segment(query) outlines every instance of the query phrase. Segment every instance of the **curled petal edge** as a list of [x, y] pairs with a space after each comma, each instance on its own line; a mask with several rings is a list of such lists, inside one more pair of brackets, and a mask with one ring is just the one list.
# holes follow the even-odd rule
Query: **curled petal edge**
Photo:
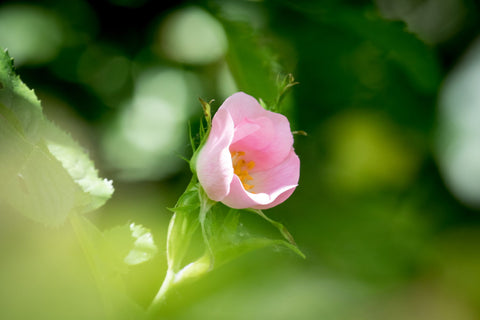
[[199, 181], [209, 198], [216, 201], [221, 201], [230, 191], [230, 187], [234, 174], [233, 168], [231, 162], [231, 155], [229, 149], [234, 133], [234, 125], [230, 115], [227, 111], [219, 110], [213, 120], [212, 127], [208, 140], [200, 151], [196, 161], [197, 174]]

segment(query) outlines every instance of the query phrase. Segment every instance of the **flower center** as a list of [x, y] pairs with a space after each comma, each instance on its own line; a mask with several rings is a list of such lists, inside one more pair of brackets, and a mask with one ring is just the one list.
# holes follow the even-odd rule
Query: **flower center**
[[248, 181], [254, 179], [249, 175], [249, 171], [255, 167], [255, 162], [253, 161], [246, 162], [243, 158], [246, 152], [240, 151], [231, 151], [232, 163], [234, 172], [239, 178], [243, 185], [246, 190], [252, 189], [255, 185], [248, 184]]

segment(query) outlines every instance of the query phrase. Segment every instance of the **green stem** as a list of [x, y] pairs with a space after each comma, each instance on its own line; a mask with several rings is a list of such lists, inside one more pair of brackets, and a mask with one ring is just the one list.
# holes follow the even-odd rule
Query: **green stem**
[[168, 291], [171, 289], [174, 284], [175, 274], [172, 270], [167, 270], [167, 272], [164, 280], [160, 288], [148, 309], [148, 312], [149, 316], [153, 318], [156, 314], [157, 315], [160, 310], [164, 304], [167, 296]]
[[[168, 226], [166, 246], [167, 266], [167, 271], [165, 278], [147, 311], [150, 318], [158, 315], [161, 309], [165, 304], [168, 293], [172, 287], [191, 280], [196, 279], [210, 270], [213, 260], [213, 255], [209, 246], [207, 232], [204, 227], [204, 225], [207, 214], [216, 202], [209, 199], [197, 181], [195, 174], [184, 192], [181, 196], [173, 209], [174, 213]], [[183, 265], [183, 261], [186, 254], [190, 247], [190, 242], [199, 224], [202, 226], [202, 234], [209, 253], [192, 262], [187, 265]]]
[[195, 174], [186, 188], [185, 192], [179, 198], [173, 210], [174, 213], [170, 221], [167, 233], [166, 249], [167, 263], [167, 272], [163, 281], [159, 289], [147, 311], [150, 317], [156, 316], [164, 304], [168, 292], [175, 283], [176, 271], [180, 270], [181, 263], [190, 242], [192, 233], [196, 230], [196, 225], [189, 225], [189, 222], [185, 215], [177, 209], [190, 205], [185, 195], [195, 189], [197, 182]]

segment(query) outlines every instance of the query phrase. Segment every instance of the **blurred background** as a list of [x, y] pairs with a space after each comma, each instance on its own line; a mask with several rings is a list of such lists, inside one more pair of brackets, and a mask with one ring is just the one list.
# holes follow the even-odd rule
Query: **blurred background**
[[[293, 130], [305, 130], [309, 136], [295, 136], [295, 148], [302, 162], [299, 187], [287, 202], [265, 213], [286, 225], [307, 257], [305, 261], [286, 251], [266, 249], [250, 253], [173, 294], [164, 313], [167, 319], [480, 319], [480, 12], [475, 0], [372, 0], [273, 1], [211, 0], [198, 1], [108, 0], [0, 1], [0, 47], [8, 48], [23, 81], [39, 95], [47, 117], [72, 135], [92, 156], [102, 176], [114, 180], [115, 193], [103, 208], [87, 216], [102, 230], [133, 221], [151, 229], [160, 252], [154, 260], [132, 268], [124, 278], [130, 297], [143, 308], [152, 300], [165, 271], [165, 235], [171, 208], [191, 178], [190, 170], [181, 156], [189, 157], [188, 122], [196, 129], [202, 112], [197, 98], [214, 99], [214, 110], [229, 95], [240, 90], [268, 102], [274, 100], [277, 75], [292, 73], [299, 82], [284, 100], [283, 111], [289, 116]], [[70, 224], [48, 229], [0, 206], [0, 318], [7, 319], [102, 319], [102, 301]]]

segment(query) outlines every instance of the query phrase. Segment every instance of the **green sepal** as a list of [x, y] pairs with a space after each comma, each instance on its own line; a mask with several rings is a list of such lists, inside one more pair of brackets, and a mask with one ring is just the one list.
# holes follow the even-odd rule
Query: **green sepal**
[[[194, 176], [184, 192], [179, 199], [175, 207], [170, 209], [174, 213], [170, 221], [167, 236], [167, 270], [164, 281], [148, 309], [150, 315], [157, 314], [172, 288], [198, 279], [207, 273], [236, 258], [251, 251], [267, 247], [284, 247], [304, 258], [305, 256], [296, 245], [291, 235], [283, 225], [269, 218], [260, 210], [247, 209], [241, 210], [231, 208], [210, 199]], [[282, 238], [272, 238], [252, 233], [239, 221], [250, 212], [254, 212], [279, 230]], [[198, 253], [198, 244], [203, 242], [203, 253]], [[201, 236], [197, 231], [200, 226]]]
[[[292, 236], [284, 225], [266, 216], [261, 210], [249, 209], [241, 210], [230, 208], [209, 198], [195, 179], [193, 179], [186, 191], [180, 198], [175, 208], [170, 209], [175, 212], [169, 226], [167, 242], [167, 257], [169, 269], [175, 274], [176, 281], [180, 280], [178, 275], [185, 271], [185, 267], [191, 268], [195, 265], [205, 273], [242, 254], [255, 249], [270, 246], [282, 246], [291, 250], [303, 258], [305, 257], [296, 244]], [[271, 238], [253, 234], [240, 222], [243, 216], [249, 213], [255, 213], [279, 231], [281, 238]], [[190, 249], [190, 244], [200, 226], [204, 249], [204, 254], [192, 262], [190, 261], [185, 263], [184, 259]], [[205, 267], [208, 260], [209, 268]]]
[[196, 179], [192, 179], [192, 180], [185, 191], [180, 197], [175, 207], [171, 209], [174, 213], [170, 221], [167, 233], [167, 259], [168, 269], [174, 272], [178, 272], [182, 267], [182, 263], [184, 258], [187, 253], [192, 237], [199, 225], [198, 212], [197, 208], [200, 208], [200, 202], [198, 194], [198, 189]]
[[294, 77], [292, 74], [288, 74], [284, 76], [282, 76], [278, 75], [277, 80], [276, 87], [277, 85], [277, 94], [275, 99], [270, 108], [266, 108], [274, 112], [281, 112], [280, 107], [286, 95], [290, 90], [293, 87], [300, 83], [295, 81]]
[[200, 124], [199, 136], [200, 140], [197, 147], [194, 140], [192, 134], [191, 129], [189, 129], [190, 137], [190, 143], [192, 147], [193, 153], [192, 157], [189, 162], [191, 171], [195, 177], [196, 175], [196, 159], [203, 146], [206, 142], [210, 133], [212, 124], [211, 103], [214, 101], [212, 100], [208, 103], [199, 97], [199, 100], [202, 106], [205, 120], [207, 127], [204, 127], [204, 123], [201, 119]]

